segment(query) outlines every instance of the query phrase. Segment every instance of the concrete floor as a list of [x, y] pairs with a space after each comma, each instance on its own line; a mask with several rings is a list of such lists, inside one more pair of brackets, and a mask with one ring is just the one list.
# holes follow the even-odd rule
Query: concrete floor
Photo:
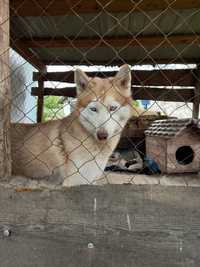
[[[83, 186], [66, 189], [51, 190], [47, 189], [23, 190], [19, 187], [11, 188], [1, 185], [0, 190], [0, 267], [59, 267], [63, 266], [72, 267], [173, 267], [199, 267], [200, 261], [200, 188], [187, 186], [166, 186], [147, 184], [145, 185], [125, 185]], [[11, 230], [11, 235], [6, 237], [6, 230]]]

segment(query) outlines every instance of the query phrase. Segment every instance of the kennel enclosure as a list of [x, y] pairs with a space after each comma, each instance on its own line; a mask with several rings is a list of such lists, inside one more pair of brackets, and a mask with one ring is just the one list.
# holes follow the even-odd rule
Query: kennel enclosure
[[[44, 95], [75, 97], [76, 91], [73, 85], [61, 89], [45, 86], [46, 81], [53, 81], [73, 83], [73, 69], [65, 72], [47, 72], [47, 66], [52, 64], [65, 65], [96, 65], [117, 66], [126, 63], [133, 65], [152, 65], [156, 68], [132, 70], [133, 83], [132, 90], [135, 99], [147, 99], [157, 101], [165, 101], [180, 102], [184, 105], [193, 104], [193, 118], [199, 118], [199, 100], [200, 22], [200, 1], [171, 0], [167, 1], [154, 0], [150, 1], [116, 0], [111, 1], [101, 0], [92, 1], [64, 0], [49, 1], [45, 0], [0, 0], [0, 173], [0, 229], [2, 234], [0, 240], [1, 267], [49, 266], [58, 267], [65, 265], [72, 267], [112, 266], [165, 267], [187, 266], [198, 267], [200, 261], [199, 216], [199, 179], [187, 177], [187, 183], [182, 179], [181, 187], [175, 178], [175, 186], [166, 186], [162, 180], [156, 184], [132, 185], [83, 186], [69, 189], [41, 187], [27, 185], [20, 176], [21, 184], [3, 182], [5, 177], [11, 175], [11, 166], [9, 132], [10, 119], [9, 112], [11, 99], [10, 94], [10, 85], [9, 50], [11, 46], [38, 70], [33, 76], [33, 80], [38, 82], [38, 86], [32, 88], [31, 94], [37, 98], [37, 121], [41, 122], [43, 118]], [[99, 70], [89, 74], [103, 77], [113, 75], [115, 72], [103, 72]], [[160, 64], [173, 64], [174, 69], [162, 68]], [[185, 69], [176, 69], [178, 63], [185, 64]], [[4, 231], [12, 234], [8, 236], [3, 235]]]

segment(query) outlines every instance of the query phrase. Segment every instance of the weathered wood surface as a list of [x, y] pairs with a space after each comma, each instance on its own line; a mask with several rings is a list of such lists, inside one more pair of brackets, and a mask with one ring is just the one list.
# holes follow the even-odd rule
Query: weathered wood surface
[[0, 177], [9, 176], [11, 173], [11, 163], [10, 142], [9, 138], [10, 118], [10, 106], [11, 98], [10, 81], [9, 52], [9, 0], [0, 0]]
[[195, 72], [195, 82], [196, 80], [195, 84], [194, 97], [195, 95], [193, 102], [193, 113], [192, 115], [194, 119], [198, 119], [199, 117], [199, 113], [200, 97], [200, 69], [198, 66], [198, 68]]
[[38, 90], [39, 94], [38, 92], [37, 107], [37, 121], [38, 123], [42, 122], [43, 115], [44, 99], [44, 82], [39, 80], [38, 83]]
[[156, 161], [162, 173], [166, 173], [167, 171], [167, 140], [164, 138], [157, 136], [146, 136], [145, 142], [146, 146], [146, 155], [150, 158], [151, 158]]
[[79, 14], [82, 13], [99, 13], [104, 9], [108, 12], [129, 12], [134, 10], [137, 11], [163, 10], [169, 8], [177, 9], [181, 9], [200, 8], [200, 0], [189, 0], [191, 1], [183, 0], [169, 0], [168, 2], [157, 0], [153, 0], [149, 2], [149, 0], [138, 1], [126, 0], [115, 0], [108, 3], [108, 0], [92, 1], [83, 0], [80, 2], [76, 0], [72, 0], [68, 1], [65, 0], [53, 1], [50, 5], [48, 0], [37, 0], [37, 2], [33, 1], [13, 0], [11, 2], [11, 9], [12, 15], [27, 16], [59, 16], [64, 15], [75, 12]]
[[[178, 267], [182, 266], [199, 267], [200, 257], [200, 215], [199, 202], [200, 188], [152, 186], [125, 186], [83, 186], [61, 191], [50, 191], [16, 192], [11, 189], [0, 188], [0, 224], [2, 229], [7, 226], [12, 230], [12, 236], [1, 238], [0, 247], [0, 253], [1, 267], [16, 267], [39, 266], [58, 267], [62, 266], [75, 267], [86, 267], [90, 266], [101, 267], [109, 266], [118, 267], [126, 266], [149, 267]], [[88, 249], [88, 243], [92, 243], [94, 247]]]
[[[171, 58], [166, 58], [162, 57], [158, 58], [153, 58], [145, 57], [138, 62], [138, 60], [134, 59], [128, 59], [127, 58], [126, 63], [130, 65], [142, 65], [169, 64], [199, 64], [199, 60], [200, 61], [198, 57], [194, 57], [186, 58], [181, 55], [177, 55], [177, 57]], [[80, 63], [75, 60], [68, 60], [64, 59], [60, 56], [55, 57], [48, 59], [43, 60], [44, 65], [77, 65], [77, 63]], [[125, 63], [123, 59], [116, 58], [111, 60], [113, 61], [108, 63], [110, 66], [120, 66]], [[108, 61], [107, 62], [105, 58], [100, 59], [102, 60], [92, 60], [92, 64], [95, 65], [107, 65]], [[80, 64], [88, 64], [88, 60], [87, 59], [83, 59]]]
[[[184, 69], [180, 70], [159, 70], [147, 71], [141, 70], [143, 71], [135, 70], [131, 71], [132, 77], [132, 82], [134, 85], [149, 86], [169, 86], [173, 85], [182, 86], [194, 86], [194, 75], [192, 69]], [[37, 72], [33, 72], [33, 81], [43, 80], [44, 81], [56, 81], [63, 82], [74, 83], [74, 71], [69, 71], [67, 72], [48, 72], [44, 74]], [[102, 78], [115, 76], [116, 72], [86, 72], [91, 78], [97, 76]]]
[[[194, 96], [194, 89], [165, 89], [144, 87], [134, 87], [133, 85], [132, 90], [132, 95], [134, 99], [143, 100], [143, 99], [148, 100], [168, 101], [177, 102], [193, 102]], [[57, 96], [76, 97], [76, 88], [74, 87], [56, 88], [50, 88], [46, 87], [43, 91], [44, 96], [46, 96], [50, 95]], [[38, 96], [42, 93], [40, 93], [40, 88], [36, 87], [32, 87], [31, 92], [32, 96]]]
[[178, 44], [200, 44], [200, 35], [196, 34], [189, 34], [187, 35], [178, 35], [162, 36], [164, 35], [159, 36], [155, 35], [143, 36], [135, 36], [137, 37], [132, 36], [118, 37], [119, 38], [113, 37], [93, 38], [87, 39], [89, 38], [76, 38], [75, 40], [64, 37], [56, 38], [52, 39], [52, 37], [45, 38], [41, 38], [21, 39], [20, 40], [26, 47], [35, 48], [81, 48], [103, 47], [107, 47], [109, 45], [115, 47], [123, 47], [128, 44], [129, 47], [134, 46], [140, 46], [138, 47], [145, 46], [143, 47], [152, 46], [170, 46]]
[[17, 39], [18, 40], [15, 40], [11, 39], [11, 47], [19, 54], [28, 62], [34, 66], [34, 67], [40, 71], [46, 71], [46, 65], [40, 60], [38, 56], [37, 56], [29, 50], [29, 47], [23, 42]]

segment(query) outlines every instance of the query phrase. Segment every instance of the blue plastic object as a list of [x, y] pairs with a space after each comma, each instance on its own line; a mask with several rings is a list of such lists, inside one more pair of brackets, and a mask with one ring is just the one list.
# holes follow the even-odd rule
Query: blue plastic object
[[146, 109], [148, 108], [148, 105], [150, 105], [150, 100], [141, 100], [141, 103], [145, 110]]
[[152, 173], [160, 173], [160, 169], [158, 164], [152, 159], [146, 156], [145, 155], [144, 160], [145, 164]]

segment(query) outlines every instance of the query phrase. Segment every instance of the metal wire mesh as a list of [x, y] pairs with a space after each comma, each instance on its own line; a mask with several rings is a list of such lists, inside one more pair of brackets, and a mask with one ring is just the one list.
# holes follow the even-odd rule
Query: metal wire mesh
[[[11, 139], [12, 171], [14, 175], [22, 175], [37, 179], [44, 179], [58, 184], [71, 185], [115, 182], [115, 170], [124, 171], [127, 175], [116, 178], [116, 182], [133, 183], [138, 174], [193, 172], [199, 172], [199, 141], [198, 122], [194, 120], [181, 120], [185, 118], [199, 119], [199, 74], [198, 61], [200, 53], [199, 46], [199, 36], [200, 28], [197, 22], [200, 17], [199, 8], [192, 3], [186, 5], [178, 1], [154, 1], [148, 5], [146, 1], [92, 1], [88, 2], [82, 1], [43, 1], [35, 0], [31, 2], [18, 0], [10, 3], [10, 45], [17, 52], [10, 52], [10, 72], [12, 96], [11, 100], [12, 110]], [[173, 125], [167, 127], [167, 134], [162, 133], [162, 125], [154, 130], [154, 135], [145, 139], [145, 132], [152, 122], [158, 119], [176, 119], [171, 121]], [[179, 160], [176, 153], [179, 147], [189, 146], [193, 151]], [[171, 126], [176, 132], [173, 137], [169, 134]], [[186, 164], [187, 158], [191, 158], [193, 152], [192, 161]], [[7, 16], [1, 23], [2, 26], [8, 20]], [[184, 124], [180, 130], [178, 126], [180, 122]], [[147, 149], [152, 145], [154, 153]], [[3, 62], [1, 53], [1, 64], [8, 64]], [[74, 71], [77, 77], [74, 83]], [[127, 114], [129, 109], [133, 116]], [[158, 163], [160, 157], [163, 162]]]

